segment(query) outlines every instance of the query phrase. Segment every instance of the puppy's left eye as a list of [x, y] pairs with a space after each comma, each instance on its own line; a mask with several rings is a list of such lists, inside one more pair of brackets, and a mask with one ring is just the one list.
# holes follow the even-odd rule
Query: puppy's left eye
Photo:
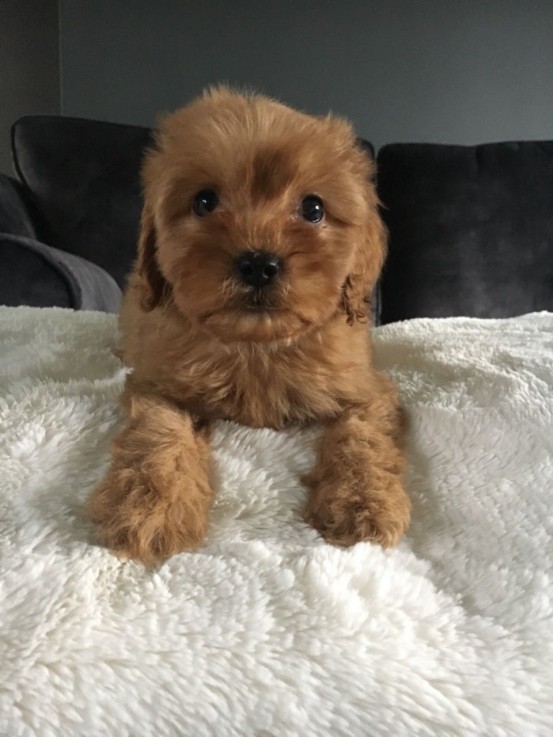
[[302, 199], [300, 207], [300, 213], [303, 218], [309, 222], [314, 223], [318, 223], [323, 220], [325, 212], [323, 202], [317, 195], [307, 195]]
[[210, 189], [204, 189], [197, 193], [194, 199], [192, 207], [193, 211], [198, 217], [202, 217], [215, 210], [219, 203], [219, 199], [215, 191]]

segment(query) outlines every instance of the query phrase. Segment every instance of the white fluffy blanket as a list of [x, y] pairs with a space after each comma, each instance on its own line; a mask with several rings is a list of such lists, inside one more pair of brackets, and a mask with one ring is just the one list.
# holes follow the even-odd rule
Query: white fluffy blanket
[[6, 737], [150, 737], [463, 737], [550, 737], [553, 733], [552, 517], [553, 511], [553, 314], [541, 313], [503, 321], [458, 319], [413, 321], [380, 328], [375, 335], [379, 365], [394, 376], [411, 420], [408, 483], [414, 503], [413, 525], [399, 548], [387, 552], [366, 543], [344, 550], [326, 545], [300, 519], [305, 493], [297, 478], [312, 465], [316, 430], [275, 433], [221, 422], [215, 431], [212, 476], [218, 494], [208, 541], [199, 553], [179, 555], [154, 572], [118, 559], [91, 543], [91, 528], [82, 516], [82, 502], [107, 466], [110, 442], [121, 419], [116, 403], [125, 375], [109, 348], [115, 341], [115, 320], [110, 316], [50, 309], [0, 308], [0, 505], [1, 509], [0, 690], [0, 734]]

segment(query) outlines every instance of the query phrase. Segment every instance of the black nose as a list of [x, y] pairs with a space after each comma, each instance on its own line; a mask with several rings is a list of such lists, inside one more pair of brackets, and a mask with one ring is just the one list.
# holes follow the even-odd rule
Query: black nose
[[278, 275], [281, 269], [281, 261], [278, 256], [269, 252], [261, 250], [244, 252], [237, 257], [235, 261], [235, 267], [241, 281], [247, 285], [259, 288], [270, 284]]

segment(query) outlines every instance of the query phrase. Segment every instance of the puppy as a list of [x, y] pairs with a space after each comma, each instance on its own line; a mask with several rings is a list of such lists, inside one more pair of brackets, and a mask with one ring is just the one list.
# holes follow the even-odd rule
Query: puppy
[[163, 121], [155, 149], [148, 153], [143, 170], [144, 202], [137, 260], [126, 291], [120, 318], [123, 340], [123, 360], [131, 369], [122, 398], [127, 424], [114, 443], [111, 468], [88, 502], [89, 516], [98, 524], [101, 542], [120, 555], [155, 564], [178, 552], [197, 548], [205, 538], [213, 495], [208, 479], [210, 425], [214, 419], [226, 419], [254, 427], [280, 428], [317, 421], [324, 426], [316, 467], [304, 481], [309, 490], [304, 519], [329, 542], [346, 547], [362, 540], [393, 546], [408, 526], [411, 505], [402, 485], [401, 415], [394, 386], [373, 368], [368, 316], [369, 298], [385, 257], [385, 233], [372, 183], [373, 165], [347, 122], [335, 117], [310, 117], [262, 96], [217, 87]]

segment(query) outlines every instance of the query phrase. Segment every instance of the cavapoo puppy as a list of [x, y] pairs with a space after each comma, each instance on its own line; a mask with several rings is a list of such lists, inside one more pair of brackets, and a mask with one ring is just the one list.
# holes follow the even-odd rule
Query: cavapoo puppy
[[328, 542], [347, 547], [359, 541], [373, 541], [387, 547], [396, 543], [409, 524], [410, 504], [402, 483], [401, 414], [391, 381], [373, 369], [368, 317], [370, 296], [385, 257], [385, 235], [372, 182], [373, 165], [347, 121], [331, 116], [314, 118], [262, 96], [217, 87], [163, 121], [154, 150], [148, 152], [143, 170], [144, 202], [137, 260], [129, 282], [120, 316], [124, 361], [131, 369], [122, 399], [127, 418], [126, 426], [114, 442], [111, 468], [88, 502], [89, 516], [98, 524], [101, 542], [121, 555], [154, 564], [178, 552], [199, 547], [205, 538], [213, 495], [208, 479], [210, 423], [219, 417], [254, 427], [280, 428], [316, 421], [324, 426], [316, 466], [304, 481], [309, 488], [304, 517]]

